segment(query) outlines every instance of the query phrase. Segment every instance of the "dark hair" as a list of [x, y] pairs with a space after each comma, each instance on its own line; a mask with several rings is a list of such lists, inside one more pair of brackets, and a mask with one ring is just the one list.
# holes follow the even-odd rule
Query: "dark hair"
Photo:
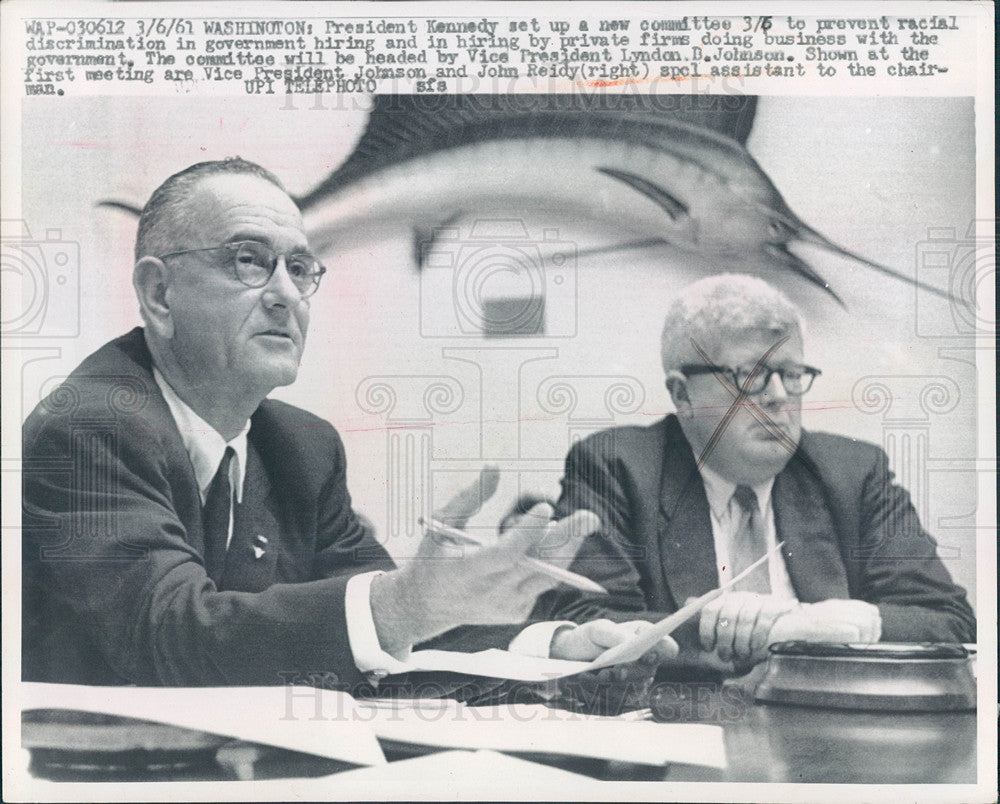
[[142, 211], [139, 219], [134, 258], [138, 260], [145, 256], [157, 256], [166, 249], [177, 246], [168, 242], [168, 235], [164, 230], [171, 222], [175, 225], [183, 216], [183, 206], [190, 197], [193, 189], [201, 180], [215, 175], [232, 174], [256, 176], [269, 182], [285, 192], [282, 183], [273, 173], [257, 164], [237, 156], [220, 160], [197, 163], [169, 177], [154, 191]]

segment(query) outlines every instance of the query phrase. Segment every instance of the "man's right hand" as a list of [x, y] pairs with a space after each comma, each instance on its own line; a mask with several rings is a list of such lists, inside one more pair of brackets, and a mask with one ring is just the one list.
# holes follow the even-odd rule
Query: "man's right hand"
[[738, 666], [762, 660], [771, 641], [771, 631], [778, 619], [796, 607], [796, 601], [777, 597], [746, 592], [727, 592], [706, 605], [701, 613], [699, 625], [699, 637], [703, 651], [716, 653], [718, 658], [723, 664], [733, 662]]
[[[384, 650], [393, 655], [458, 626], [521, 623], [528, 617], [538, 596], [559, 583], [533, 567], [524, 557], [538, 553], [550, 564], [568, 565], [583, 539], [601, 526], [598, 517], [589, 511], [578, 511], [558, 522], [550, 522], [554, 510], [546, 503], [539, 503], [501, 534], [494, 544], [480, 548], [456, 546], [430, 532], [422, 541], [416, 556], [403, 567], [373, 579], [370, 602], [379, 640]], [[443, 511], [445, 520], [460, 528], [471, 513], [457, 508], [476, 509], [485, 495], [462, 491]], [[486, 487], [488, 497], [496, 487], [492, 472], [484, 471], [475, 488]]]

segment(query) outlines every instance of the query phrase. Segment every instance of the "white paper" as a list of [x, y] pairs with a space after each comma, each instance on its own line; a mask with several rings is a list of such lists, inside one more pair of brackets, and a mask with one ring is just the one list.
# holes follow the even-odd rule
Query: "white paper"
[[449, 671], [481, 676], [528, 682], [541, 682], [574, 675], [589, 669], [593, 664], [589, 662], [563, 660], [526, 656], [499, 649], [492, 649], [471, 653], [437, 650], [414, 651], [407, 663], [409, 669], [415, 671]]
[[691, 764], [723, 769], [727, 766], [722, 727], [705, 724], [664, 724], [627, 718], [596, 717], [539, 705], [514, 704], [491, 707], [468, 707], [452, 701], [442, 701], [439, 707], [377, 705], [372, 707], [372, 726], [380, 738], [412, 744], [519, 752], [563, 754], [657, 766], [672, 763]]
[[607, 784], [591, 778], [553, 767], [490, 751], [449, 750], [397, 762], [381, 767], [361, 768], [315, 779], [273, 780], [233, 783], [226, 792], [236, 801], [241, 792], [255, 797], [276, 800], [322, 800], [332, 798], [367, 798], [376, 787], [394, 797], [404, 798], [418, 788], [429, 796], [441, 799], [472, 800], [489, 791], [492, 798], [518, 798], [518, 790], [551, 790], [553, 797], [570, 791], [578, 801], [607, 794]]

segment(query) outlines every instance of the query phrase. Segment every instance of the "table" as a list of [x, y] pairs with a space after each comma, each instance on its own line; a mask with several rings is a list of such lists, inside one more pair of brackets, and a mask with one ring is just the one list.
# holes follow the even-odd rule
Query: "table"
[[717, 723], [723, 727], [729, 768], [722, 774], [713, 776], [700, 768], [669, 767], [661, 777], [674, 781], [805, 782], [887, 784], [896, 783], [974, 783], [976, 779], [976, 712], [900, 713], [852, 711], [754, 703], [751, 687], [737, 685], [669, 683], [657, 685], [660, 717], [668, 722]]
[[[653, 689], [651, 703], [658, 719], [665, 722], [714, 724], [723, 727], [728, 766], [724, 771], [692, 765], [653, 766], [565, 756], [522, 753], [517, 756], [604, 780], [624, 781], [719, 782], [810, 782], [879, 784], [902, 783], [974, 783], [976, 779], [976, 716], [975, 712], [891, 713], [849, 711], [754, 703], [753, 685], [745, 680], [737, 683], [659, 682]], [[330, 774], [350, 767], [342, 763], [276, 748], [233, 742], [220, 748], [214, 758], [187, 768], [162, 768], [155, 772], [97, 776], [93, 773], [51, 769], [35, 761], [30, 772], [39, 777], [67, 781], [149, 781], [302, 778]], [[390, 762], [443, 750], [383, 741], [383, 749]]]

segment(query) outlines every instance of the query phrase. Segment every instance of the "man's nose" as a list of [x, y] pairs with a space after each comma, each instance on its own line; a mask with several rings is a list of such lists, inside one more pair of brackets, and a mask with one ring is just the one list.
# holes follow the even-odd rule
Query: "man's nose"
[[280, 256], [273, 272], [268, 282], [264, 287], [263, 302], [268, 308], [277, 307], [291, 307], [302, 301], [302, 295], [292, 280], [287, 270], [287, 264], [284, 257]]
[[762, 397], [764, 402], [771, 403], [778, 403], [786, 401], [789, 396], [784, 387], [783, 381], [779, 372], [775, 371], [770, 376], [764, 389]]

